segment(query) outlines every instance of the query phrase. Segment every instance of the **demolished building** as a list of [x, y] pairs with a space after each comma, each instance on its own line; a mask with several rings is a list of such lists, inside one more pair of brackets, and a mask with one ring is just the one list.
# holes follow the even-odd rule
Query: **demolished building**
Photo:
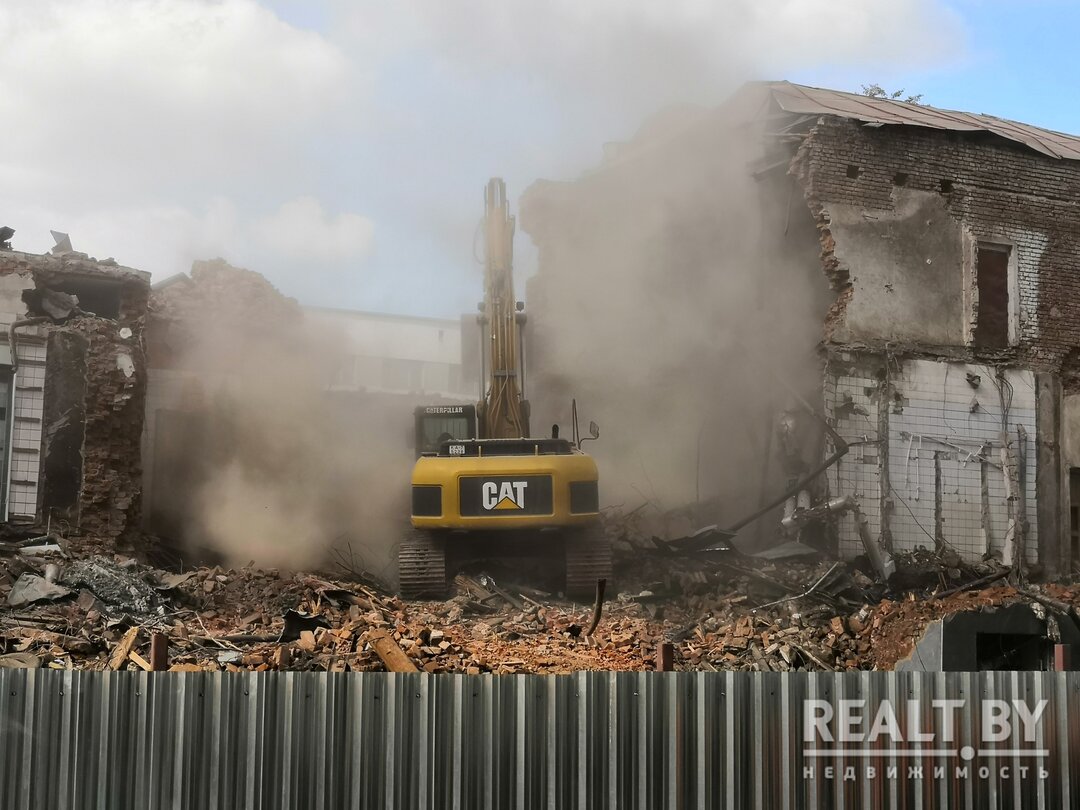
[[[887, 550], [950, 549], [971, 561], [985, 556], [1040, 565], [1049, 575], [1068, 571], [1080, 553], [1080, 330], [1074, 316], [1078, 306], [1080, 138], [986, 116], [776, 82], [748, 84], [724, 108], [654, 120], [631, 143], [610, 147], [605, 162], [573, 183], [535, 183], [522, 203], [522, 222], [538, 246], [541, 267], [529, 287], [534, 368], [561, 370], [551, 384], [606, 375], [619, 388], [622, 405], [603, 411], [608, 441], [645, 443], [650, 421], [663, 422], [647, 459], [665, 454], [697, 469], [681, 488], [718, 494], [719, 523], [732, 522], [830, 458], [836, 462], [787, 506], [786, 515], [852, 495], [872, 536]], [[858, 521], [849, 514], [802, 529], [848, 558], [862, 553]], [[643, 282], [656, 306], [631, 322], [621, 313], [627, 283]], [[807, 439], [807, 420], [790, 388], [824, 413], [845, 447], [821, 431]], [[767, 544], [780, 534], [778, 509], [757, 538]], [[678, 399], [696, 397], [703, 407], [689, 414], [679, 410]], [[611, 364], [638, 331], [648, 337]], [[631, 402], [648, 412], [637, 419], [621, 416]], [[590, 324], [587, 335], [566, 326], [575, 317]], [[669, 380], [670, 388], [654, 397], [646, 389]], [[629, 427], [627, 439], [609, 438], [618, 426]], [[603, 393], [584, 387], [603, 407]], [[697, 324], [688, 343], [685, 323]]]
[[0, 349], [0, 431], [3, 465], [0, 507], [4, 521], [44, 525], [68, 537], [74, 548], [115, 547], [139, 529], [141, 473], [139, 457], [146, 381], [143, 340], [150, 286], [148, 273], [121, 266], [111, 259], [99, 261], [70, 249], [43, 255], [0, 249], [0, 324], [7, 339]]
[[[535, 185], [525, 201], [525, 225], [540, 246], [540, 272], [530, 287], [532, 370], [542, 379], [534, 410], [564, 424], [574, 393], [605, 428], [596, 448], [609, 504], [638, 470], [645, 505], [604, 514], [619, 559], [614, 584], [591, 608], [536, 587], [544, 572], [519, 566], [462, 571], [447, 602], [403, 601], [356, 563], [349, 543], [394, 542], [408, 505], [394, 503], [411, 452], [404, 442], [414, 382], [430, 379], [423, 365], [368, 390], [357, 379], [377, 353], [324, 330], [258, 274], [212, 260], [155, 287], [148, 309], [146, 275], [77, 255], [0, 254], [16, 320], [15, 373], [17, 432], [39, 422], [44, 472], [14, 484], [40, 487], [36, 510], [17, 517], [72, 526], [107, 541], [131, 527], [138, 507], [136, 428], [143, 433], [147, 525], [195, 555], [156, 561], [152, 541], [122, 559], [36, 542], [0, 543], [0, 593], [8, 608], [0, 658], [36, 668], [208, 671], [289, 670], [508, 673], [654, 669], [779, 671], [890, 669], [1072, 668], [1078, 586], [1008, 582], [1010, 554], [1059, 573], [1073, 558], [1060, 536], [1073, 442], [1073, 335], [1069, 332], [1070, 186], [1052, 189], [1043, 174], [1075, 171], [1065, 135], [1019, 143], [991, 119], [965, 132], [933, 128], [936, 110], [887, 104], [840, 114], [859, 98], [785, 85], [752, 85], [724, 110], [659, 120], [579, 182]], [[726, 545], [726, 531], [760, 512], [758, 542], [791, 533], [827, 554], [789, 543], [752, 555]], [[891, 578], [831, 557], [862, 554], [864, 534], [906, 559]], [[678, 499], [679, 540], [661, 543], [653, 520], [667, 488]], [[73, 512], [47, 494], [73, 477], [78, 481]], [[437, 339], [452, 343], [437, 324], [410, 324]], [[222, 565], [191, 567], [203, 550]], [[710, 512], [718, 525], [694, 530]]]
[[[462, 397], [459, 322], [302, 307], [258, 273], [217, 260], [196, 261], [190, 271], [153, 285], [147, 341], [148, 379], [143, 453], [144, 529], [177, 548], [231, 561], [295, 567], [312, 567], [341, 552], [392, 580], [391, 550], [399, 540], [408, 512], [408, 467], [413, 457], [410, 436], [415, 406]], [[401, 477], [388, 476], [385, 469], [401, 469]]]

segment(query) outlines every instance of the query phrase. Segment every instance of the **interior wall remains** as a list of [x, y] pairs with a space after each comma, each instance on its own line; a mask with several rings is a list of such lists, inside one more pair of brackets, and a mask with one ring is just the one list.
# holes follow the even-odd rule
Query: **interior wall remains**
[[[811, 125], [791, 165], [819, 228], [822, 264], [838, 298], [826, 323], [826, 343], [832, 359], [850, 349], [863, 365], [826, 377], [829, 408], [840, 406], [846, 431], [860, 418], [875, 445], [860, 445], [839, 465], [863, 494], [864, 509], [882, 539], [902, 547], [918, 541], [958, 543], [968, 556], [1003, 551], [998, 467], [970, 461], [967, 442], [989, 441], [994, 454], [1002, 450], [992, 437], [995, 404], [976, 390], [964, 391], [968, 373], [980, 378], [983, 389], [1002, 372], [1014, 391], [1008, 430], [1013, 440], [1020, 426], [1027, 434], [1023, 472], [1024, 518], [1028, 524], [1026, 560], [1040, 562], [1049, 573], [1068, 569], [1074, 548], [1080, 552], [1080, 510], [1075, 543], [1068, 540], [1072, 519], [1069, 476], [1080, 459], [1080, 407], [1074, 393], [1080, 380], [1080, 220], [1074, 204], [1080, 192], [1080, 166], [1076, 161], [1056, 160], [984, 133], [954, 133], [903, 126], [869, 128], [852, 121], [824, 115]], [[912, 390], [919, 403], [897, 412], [897, 402], [880, 403], [882, 377], [892, 365], [891, 380]], [[850, 526], [841, 530], [841, 546], [856, 554], [857, 538]], [[857, 411], [845, 415], [844, 393], [852, 397]], [[978, 399], [979, 408], [965, 414], [966, 399]], [[926, 422], [914, 427], [904, 423], [914, 415]], [[917, 469], [920, 485], [911, 490], [910, 478]], [[944, 436], [961, 449], [939, 444]]]
[[[140, 447], [145, 379], [142, 340], [149, 290], [149, 274], [76, 253], [39, 255], [3, 250], [0, 254], [0, 329], [6, 337], [13, 322], [36, 316], [37, 322], [19, 326], [15, 342], [16, 364], [9, 518], [51, 525], [70, 537], [72, 544], [108, 549], [137, 529], [140, 504]], [[41, 307], [42, 291], [71, 287], [93, 291], [91, 307], [108, 309], [116, 317], [103, 317], [86, 310], [50, 318]]]
[[[952, 549], [967, 561], [977, 561], [987, 555], [1008, 558], [1009, 537], [1024, 532], [1026, 562], [1038, 562], [1039, 524], [1036, 507], [1036, 402], [1034, 373], [1026, 370], [1006, 369], [999, 380], [997, 369], [980, 364], [936, 361], [928, 359], [863, 357], [842, 351], [830, 360], [826, 381], [826, 408], [842, 438], [851, 444], [851, 451], [828, 472], [831, 495], [856, 495], [874, 535], [895, 552], [910, 552], [918, 547]], [[863, 553], [853, 518], [847, 516], [839, 522], [839, 552], [848, 558]], [[1010, 450], [1017, 457], [1019, 489], [1014, 491], [1009, 482], [1009, 464], [1001, 425], [1005, 424]]]

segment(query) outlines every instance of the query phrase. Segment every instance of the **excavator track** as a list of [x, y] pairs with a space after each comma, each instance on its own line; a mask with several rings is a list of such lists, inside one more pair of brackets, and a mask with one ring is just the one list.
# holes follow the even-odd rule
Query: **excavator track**
[[568, 533], [565, 544], [566, 593], [568, 597], [591, 600], [595, 594], [597, 579], [612, 580], [612, 557], [610, 541], [598, 533]]
[[399, 585], [400, 596], [406, 599], [440, 599], [445, 596], [447, 589], [445, 540], [426, 532], [414, 530], [401, 542], [398, 553]]

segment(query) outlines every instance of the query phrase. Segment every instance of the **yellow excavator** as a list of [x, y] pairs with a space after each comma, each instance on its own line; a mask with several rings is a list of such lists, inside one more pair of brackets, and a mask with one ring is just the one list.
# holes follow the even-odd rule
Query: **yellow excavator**
[[515, 220], [510, 214], [504, 181], [497, 178], [488, 182], [485, 194], [485, 294], [480, 315], [482, 400], [476, 405], [420, 406], [415, 412], [417, 460], [412, 473], [411, 534], [399, 545], [399, 586], [403, 598], [443, 597], [456, 566], [469, 558], [518, 556], [556, 558], [565, 563], [565, 592], [572, 597], [592, 597], [598, 579], [611, 577], [611, 550], [599, 527], [598, 471], [594, 460], [580, 449], [583, 442], [600, 435], [595, 423], [590, 423], [590, 437], [580, 437], [574, 403], [572, 439], [561, 438], [555, 425], [549, 438], [529, 438], [529, 404], [524, 398], [523, 328], [525, 321], [524, 305], [515, 299], [512, 272], [512, 248]]

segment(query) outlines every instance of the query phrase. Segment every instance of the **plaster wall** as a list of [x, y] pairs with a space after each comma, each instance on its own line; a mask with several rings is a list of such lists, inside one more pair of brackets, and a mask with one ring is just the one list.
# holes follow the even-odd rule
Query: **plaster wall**
[[833, 341], [845, 343], [882, 339], [916, 344], [961, 345], [964, 341], [965, 312], [964, 267], [964, 242], [961, 225], [948, 213], [940, 194], [897, 187], [894, 191], [894, 208], [870, 213], [864, 207], [837, 202], [825, 206], [836, 245], [834, 255], [848, 270], [853, 293], [841, 321], [834, 326]]

